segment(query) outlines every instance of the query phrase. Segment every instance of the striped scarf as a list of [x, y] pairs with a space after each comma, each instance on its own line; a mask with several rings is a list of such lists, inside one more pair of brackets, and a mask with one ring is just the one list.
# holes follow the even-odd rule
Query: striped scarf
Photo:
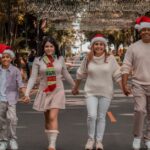
[[56, 74], [55, 69], [53, 64], [54, 60], [52, 56], [49, 57], [45, 55], [43, 56], [43, 60], [47, 66], [46, 72], [47, 80], [47, 85], [48, 85], [44, 91], [46, 93], [54, 91], [56, 87]]

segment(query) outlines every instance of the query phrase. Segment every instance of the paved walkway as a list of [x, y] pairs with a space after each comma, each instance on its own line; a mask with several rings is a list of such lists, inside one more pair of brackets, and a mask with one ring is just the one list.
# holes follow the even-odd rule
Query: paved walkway
[[[66, 110], [60, 111], [59, 119], [60, 127], [59, 125], [60, 130], [60, 134], [58, 138], [57, 145], [57, 150], [83, 150], [85, 143], [87, 139], [86, 113], [86, 107], [85, 107], [83, 91], [81, 89], [80, 95], [76, 96], [71, 95], [70, 91], [66, 89], [66, 98], [67, 96], [66, 105]], [[132, 136], [133, 112], [133, 104], [132, 97], [125, 97], [119, 89], [115, 89], [115, 94], [107, 116], [107, 123], [106, 130], [104, 138], [104, 146], [105, 150], [131, 150]], [[25, 105], [21, 104], [18, 105], [18, 114], [19, 118], [18, 131], [20, 150], [46, 150], [47, 143], [47, 139], [44, 133], [44, 118], [43, 113], [35, 111], [32, 108], [33, 100], [29, 105]], [[32, 90], [32, 99], [36, 93], [36, 90]]]

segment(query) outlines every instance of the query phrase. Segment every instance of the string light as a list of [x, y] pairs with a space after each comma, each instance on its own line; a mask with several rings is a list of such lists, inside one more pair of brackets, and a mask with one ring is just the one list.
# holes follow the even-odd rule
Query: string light
[[[52, 21], [52, 22], [57, 24], [62, 22], [62, 28], [64, 28], [65, 24], [67, 25], [65, 26], [70, 26], [70, 21], [73, 21], [73, 19], [78, 18], [77, 13], [83, 14], [79, 17], [81, 21], [81, 28], [82, 28], [86, 27], [89, 31], [92, 26], [91, 24], [95, 24], [93, 26], [94, 29], [101, 27], [102, 28], [107, 27], [111, 27], [115, 26], [119, 28], [121, 28], [128, 27], [132, 25], [136, 17], [143, 15], [147, 12], [150, 11], [150, 0], [98, 0], [26, 0], [27, 6], [27, 11], [36, 15], [36, 14], [40, 15], [41, 18], [45, 17]], [[60, 25], [56, 25], [60, 30]], [[102, 19], [106, 20], [105, 23]], [[122, 23], [125, 21], [127, 23]], [[65, 21], [66, 23], [64, 23], [64, 19]], [[98, 26], [99, 24], [99, 27], [95, 27]]]

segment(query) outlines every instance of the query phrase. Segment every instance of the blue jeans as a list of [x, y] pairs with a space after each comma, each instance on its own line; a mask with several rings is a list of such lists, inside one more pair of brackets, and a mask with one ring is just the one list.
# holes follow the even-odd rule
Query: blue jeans
[[96, 140], [100, 141], [104, 140], [103, 139], [104, 132], [105, 130], [106, 114], [110, 105], [111, 99], [101, 96], [89, 96], [88, 98], [87, 96], [86, 103], [88, 115], [87, 119], [88, 133], [89, 138], [95, 139], [96, 137]]

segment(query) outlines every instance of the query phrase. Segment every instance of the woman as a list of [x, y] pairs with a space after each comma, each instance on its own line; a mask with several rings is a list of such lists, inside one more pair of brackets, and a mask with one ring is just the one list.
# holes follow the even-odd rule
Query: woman
[[92, 150], [95, 144], [96, 144], [96, 150], [103, 150], [102, 139], [103, 141], [103, 136], [105, 128], [105, 121], [106, 113], [110, 105], [111, 100], [113, 95], [113, 79], [115, 79], [119, 84], [121, 87], [121, 75], [120, 68], [113, 55], [108, 55], [106, 51], [107, 41], [101, 34], [97, 34], [91, 41], [90, 48], [91, 50], [89, 54], [85, 57], [80, 66], [77, 72], [77, 77], [76, 84], [73, 90], [72, 91], [73, 94], [77, 94], [78, 90], [81, 80], [82, 79], [86, 77], [85, 89], [86, 97], [86, 103], [88, 115], [87, 119], [88, 133], [89, 138], [85, 146], [85, 150]]
[[25, 95], [26, 95], [24, 99], [25, 102], [29, 102], [29, 94], [35, 83], [39, 72], [40, 78], [40, 82], [39, 89], [36, 96], [34, 103], [33, 108], [38, 111], [43, 111], [45, 116], [45, 131], [48, 137], [49, 144], [48, 149], [49, 150], [56, 150], [55, 145], [58, 133], [59, 133], [58, 128], [58, 117], [59, 109], [65, 109], [65, 94], [63, 85], [62, 80], [62, 74], [66, 80], [72, 85], [72, 88], [74, 86], [74, 82], [72, 78], [68, 72], [65, 65], [64, 59], [61, 55], [60, 57], [60, 52], [58, 46], [58, 45], [55, 40], [51, 37], [47, 37], [43, 40], [42, 47], [42, 48], [39, 54], [39, 57], [35, 58], [34, 63], [33, 61], [32, 73], [28, 83]]

